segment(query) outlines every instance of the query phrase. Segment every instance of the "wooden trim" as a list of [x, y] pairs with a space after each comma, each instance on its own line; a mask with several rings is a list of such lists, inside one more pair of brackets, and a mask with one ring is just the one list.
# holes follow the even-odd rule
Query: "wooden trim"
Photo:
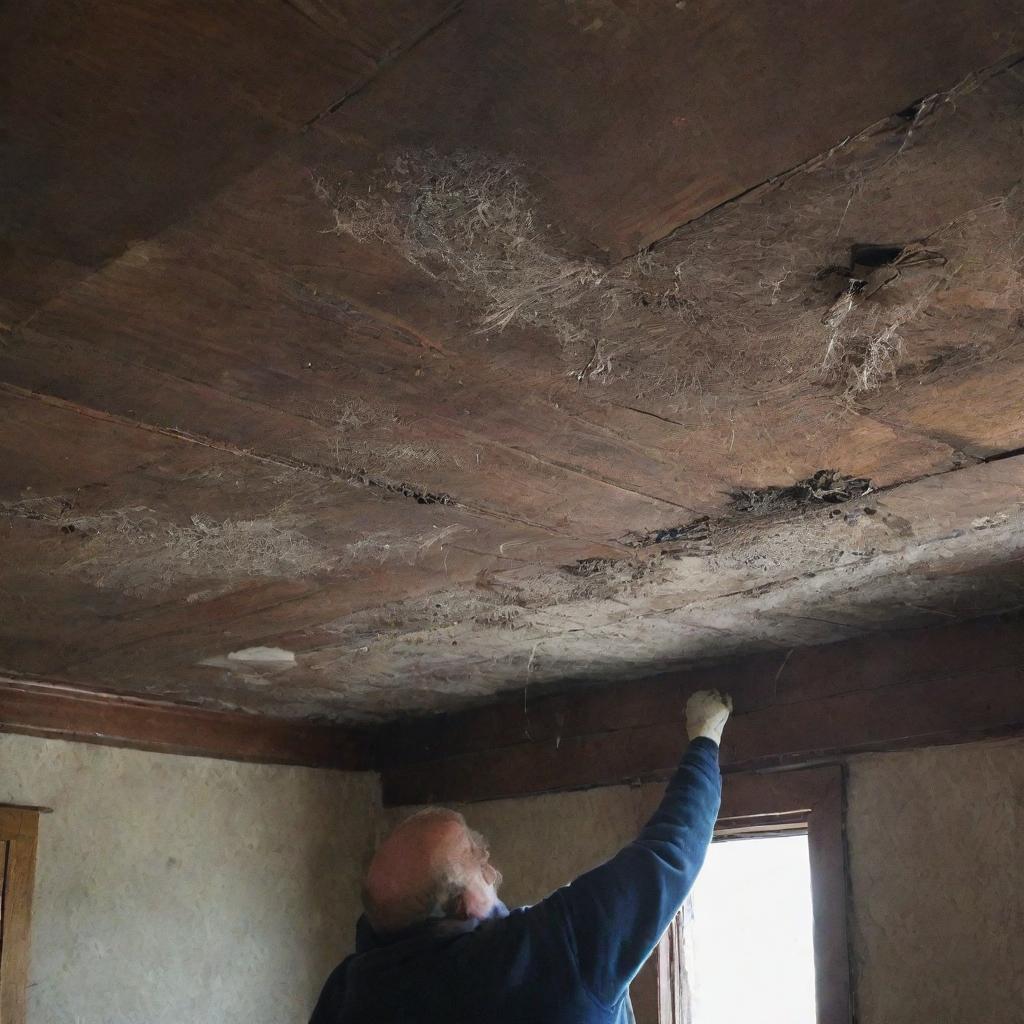
[[0, 731], [154, 751], [253, 762], [296, 765], [347, 770], [372, 769], [372, 746], [368, 732], [354, 728], [203, 708], [19, 677], [0, 676]]
[[6, 844], [5, 870], [2, 889], [3, 899], [0, 915], [0, 1024], [25, 1024], [27, 1013], [27, 993], [31, 930], [31, 904], [33, 894], [38, 824], [38, 810], [13, 807], [0, 807], [0, 841]]
[[655, 952], [658, 992], [657, 1017], [659, 1024], [692, 1024], [692, 1006], [688, 959], [686, 955], [686, 926], [690, 915], [691, 905], [689, 899], [673, 919], [658, 945]]
[[739, 773], [726, 777], [723, 781], [722, 801], [715, 832], [743, 823], [755, 826], [760, 822], [792, 817], [806, 825], [812, 810], [826, 802], [829, 794], [841, 778], [841, 769], [835, 765], [782, 773]]
[[377, 748], [386, 805], [477, 801], [668, 777], [685, 747], [683, 712], [687, 696], [696, 689], [715, 687], [732, 693], [737, 707], [724, 736], [721, 760], [726, 773], [827, 762], [852, 753], [963, 741], [1024, 730], [1024, 630], [1020, 617], [1006, 617], [945, 628], [888, 633], [815, 648], [803, 648], [616, 687], [537, 699], [524, 710], [522, 697], [475, 711], [394, 724], [382, 730]]
[[844, 826], [845, 788], [842, 768], [837, 766], [832, 772], [831, 779], [814, 801], [808, 823], [808, 834], [814, 916], [814, 939], [818, 1024], [848, 1024], [853, 1018], [851, 967], [848, 930], [848, 870]]
[[348, 770], [376, 769], [382, 772], [385, 805], [484, 800], [666, 777], [673, 770], [684, 747], [683, 710], [689, 692], [712, 686], [732, 692], [737, 709], [726, 731], [722, 753], [724, 772], [786, 767], [831, 760], [850, 753], [962, 741], [1024, 730], [1024, 629], [1020, 616], [983, 620], [945, 628], [879, 634], [841, 643], [758, 656], [662, 677], [524, 702], [520, 696], [468, 712], [402, 721], [374, 730], [211, 709], [19, 676], [0, 676], [0, 730], [169, 753]]

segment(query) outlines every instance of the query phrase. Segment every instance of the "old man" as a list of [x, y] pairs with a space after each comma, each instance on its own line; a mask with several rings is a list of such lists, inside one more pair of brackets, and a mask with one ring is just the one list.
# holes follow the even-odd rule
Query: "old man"
[[702, 691], [689, 698], [685, 722], [690, 742], [658, 808], [639, 836], [607, 861], [532, 906], [508, 911], [497, 896], [501, 875], [491, 863], [486, 843], [457, 812], [431, 807], [401, 822], [380, 845], [366, 874], [363, 894], [365, 913], [357, 925], [357, 950], [328, 977], [310, 1024], [602, 1024], [624, 1024], [632, 1019], [628, 986], [689, 893], [709, 847], [720, 802], [719, 742], [732, 702], [716, 692]]

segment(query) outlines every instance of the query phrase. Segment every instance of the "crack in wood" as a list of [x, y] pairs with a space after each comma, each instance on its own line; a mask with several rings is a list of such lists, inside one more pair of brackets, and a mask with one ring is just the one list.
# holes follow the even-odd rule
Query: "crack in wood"
[[606, 402], [609, 406], [638, 414], [644, 416], [672, 425], [682, 427], [687, 430], [686, 424], [658, 414], [650, 411], [624, 404], [613, 402]]
[[393, 64], [402, 56], [420, 45], [441, 30], [461, 12], [464, 0], [456, 0], [440, 14], [436, 20], [405, 41], [396, 45], [374, 61], [375, 66], [365, 77], [347, 91], [336, 101], [306, 122], [303, 130], [307, 131], [338, 110], [348, 101], [365, 90], [381, 72]]
[[[330, 28], [319, 20], [298, 0], [282, 0], [285, 6], [293, 10], [303, 19], [315, 27], [319, 31], [332, 36], [336, 35]], [[344, 37], [345, 43], [364, 57], [369, 66], [377, 67], [377, 58], [362, 46], [353, 37], [351, 32]]]
[[[903, 109], [879, 119], [843, 139], [824, 152], [813, 155], [747, 188], [703, 211], [700, 215], [684, 220], [637, 250], [628, 254], [613, 265], [621, 266], [636, 258], [642, 253], [653, 249], [684, 227], [701, 222], [727, 207], [753, 197], [760, 192], [784, 187], [793, 178], [813, 171], [839, 151], [885, 132], [904, 132], [908, 137], [918, 122], [917, 117], [908, 125]], [[1015, 53], [977, 70], [950, 86], [918, 101], [921, 110], [928, 100], [932, 101], [927, 113], [933, 113], [938, 107], [937, 98], [954, 95], [965, 83], [984, 80], [1009, 72], [1024, 61], [1024, 55]]]
[[689, 506], [671, 500], [667, 498], [649, 494], [627, 486], [602, 475], [590, 473], [577, 466], [555, 459], [548, 459], [514, 445], [498, 445], [523, 456], [535, 462], [565, 471], [584, 478], [648, 500], [654, 501], [695, 515], [695, 510]]
[[413, 485], [370, 476], [361, 471], [334, 467], [281, 455], [274, 455], [195, 434], [178, 428], [165, 427], [97, 409], [41, 392], [0, 381], [0, 391], [28, 400], [34, 400], [81, 415], [131, 429], [135, 429], [288, 470], [306, 473], [318, 479], [344, 483], [358, 489], [366, 489], [412, 500], [419, 504], [441, 504], [490, 520], [514, 523], [558, 537], [589, 543], [596, 542], [560, 531], [549, 525], [532, 521], [495, 509], [488, 509], [441, 492], [433, 492]]

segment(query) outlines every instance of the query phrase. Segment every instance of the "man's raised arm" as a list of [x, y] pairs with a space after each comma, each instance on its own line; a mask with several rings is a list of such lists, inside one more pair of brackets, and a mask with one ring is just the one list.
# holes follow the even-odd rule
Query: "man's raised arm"
[[616, 1004], [686, 898], [703, 863], [713, 832], [722, 794], [717, 752], [722, 732], [731, 709], [731, 699], [712, 691], [700, 691], [689, 698], [686, 711], [689, 745], [658, 808], [639, 835], [609, 861], [583, 875], [538, 905], [563, 915], [583, 981], [593, 997], [604, 1006]]

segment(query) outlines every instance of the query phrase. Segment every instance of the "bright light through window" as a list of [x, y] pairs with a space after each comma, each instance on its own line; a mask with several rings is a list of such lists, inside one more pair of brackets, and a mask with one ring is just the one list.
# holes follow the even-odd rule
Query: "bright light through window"
[[816, 1019], [809, 859], [806, 835], [728, 841], [713, 844], [692, 894], [693, 917], [687, 928], [686, 947], [693, 1004], [693, 1024], [734, 1024], [741, 1021], [756, 1021], [760, 1024], [814, 1024]]

